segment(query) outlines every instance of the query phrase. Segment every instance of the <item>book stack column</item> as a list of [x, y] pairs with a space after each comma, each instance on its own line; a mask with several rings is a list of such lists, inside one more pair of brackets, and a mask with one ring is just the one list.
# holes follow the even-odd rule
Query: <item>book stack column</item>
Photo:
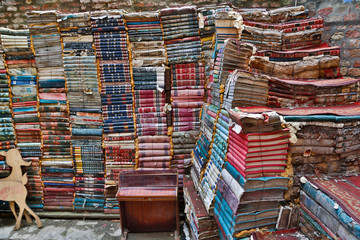
[[287, 159], [287, 153], [289, 146], [289, 130], [282, 128], [279, 115], [275, 113], [251, 114], [247, 114], [237, 110], [230, 110], [229, 114], [231, 118], [237, 125], [230, 128], [229, 135], [229, 143], [227, 157], [227, 161], [224, 168], [221, 173], [222, 178], [218, 183], [216, 195], [214, 213], [223, 239], [228, 239], [245, 237], [251, 233], [251, 229], [260, 228], [275, 229], [277, 219], [279, 214], [280, 202], [284, 200], [284, 192], [287, 190], [288, 178], [282, 176], [285, 171]]
[[75, 173], [75, 188], [74, 211], [103, 211], [105, 202], [104, 189], [105, 178], [103, 149], [102, 146], [102, 126], [101, 101], [98, 78], [96, 57], [93, 45], [93, 37], [90, 26], [90, 17], [89, 13], [80, 13], [76, 14], [60, 14], [59, 24], [63, 45], [63, 57], [64, 67], [67, 85], [67, 98], [69, 103], [71, 126], [71, 137], [74, 161]]
[[257, 46], [259, 50], [278, 50], [276, 51], [295, 49], [300, 49], [320, 46], [323, 26], [323, 18], [308, 18], [308, 11], [304, 9], [304, 6], [298, 6], [296, 7], [291, 7], [279, 9], [278, 11], [265, 11], [261, 10], [248, 12], [242, 14], [244, 19], [244, 28], [242, 37], [242, 41], [252, 43]]
[[225, 11], [229, 11], [231, 8], [224, 4], [225, 5], [212, 5], [201, 7], [197, 9], [198, 13], [199, 25], [202, 47], [202, 51], [204, 56], [205, 70], [207, 82], [209, 80], [210, 74], [210, 70], [212, 69], [212, 65], [214, 64], [213, 60], [213, 56], [215, 43], [214, 37], [215, 33], [215, 19], [216, 13]]
[[[0, 134], [0, 147], [1, 151], [8, 151], [6, 150], [15, 147], [16, 139], [14, 124], [12, 118], [11, 104], [10, 91], [11, 93], [10, 87], [10, 83], [7, 77], [5, 63], [4, 54], [4, 50], [2, 45], [2, 41], [0, 41], [0, 96], [1, 94], [0, 101], [1, 110], [0, 119], [0, 125], [3, 130]], [[7, 177], [10, 173], [10, 169], [6, 162], [6, 158], [0, 155], [0, 177]], [[7, 207], [9, 205], [3, 201], [0, 207], [6, 204]], [[2, 33], [0, 37], [1, 38]]]
[[74, 174], [72, 153], [70, 136], [69, 109], [66, 94], [66, 85], [62, 57], [62, 45], [57, 23], [57, 17], [56, 12], [52, 11], [40, 12], [35, 11], [27, 13], [29, 27], [35, 54], [36, 65], [38, 73], [39, 101], [40, 122], [42, 137], [43, 156], [41, 158], [41, 174], [44, 187], [44, 210], [73, 210], [72, 206], [74, 197]]
[[38, 112], [37, 89], [37, 75], [34, 55], [31, 49], [31, 43], [29, 30], [21, 30], [1, 29], [2, 42], [5, 52], [5, 60], [7, 68], [7, 72], [10, 79], [11, 85], [13, 118], [15, 126], [15, 133], [17, 137], [17, 142], [16, 147], [18, 147], [24, 160], [32, 163], [27, 169], [28, 182], [26, 186], [28, 191], [28, 196], [27, 201], [30, 208], [37, 209], [43, 209], [42, 199], [43, 195], [43, 189], [40, 174], [40, 169], [39, 160], [42, 154], [41, 149], [41, 141], [40, 124]]
[[[134, 89], [134, 108], [136, 116], [136, 131], [137, 135], [136, 148], [137, 167], [149, 169], [162, 169], [169, 168], [172, 153], [171, 142], [171, 136], [168, 136], [166, 95], [171, 93], [165, 91], [165, 70], [166, 56], [159, 14], [154, 12], [145, 12], [141, 13], [133, 13], [125, 14], [126, 21], [129, 37], [132, 61], [132, 77]], [[168, 96], [168, 101], [170, 100], [170, 96]]]
[[107, 213], [118, 213], [118, 203], [115, 197], [119, 171], [135, 167], [135, 131], [133, 113], [133, 98], [131, 81], [130, 66], [125, 21], [121, 11], [113, 11], [111, 12], [102, 12], [94, 13], [91, 17], [92, 28], [100, 74], [103, 120], [106, 176], [105, 185], [105, 192], [106, 202], [104, 211]]
[[213, 138], [214, 129], [216, 122], [215, 120], [219, 109], [216, 106], [205, 103], [202, 108], [201, 117], [201, 124], [199, 137], [193, 150], [191, 154], [192, 156], [192, 164], [191, 173], [196, 188], [198, 188], [200, 181], [202, 177], [203, 171], [207, 163], [209, 158], [209, 154]]
[[164, 33], [164, 37], [167, 53], [167, 62], [171, 69], [171, 75], [172, 83], [171, 92], [173, 119], [173, 129], [172, 138], [174, 149], [174, 153], [172, 161], [173, 167], [178, 169], [179, 175], [179, 187], [182, 188], [182, 183], [184, 171], [184, 163], [190, 161], [193, 148], [200, 129], [200, 124], [199, 120], [201, 108], [203, 103], [205, 78], [205, 69], [202, 60], [202, 51], [196, 9], [193, 5], [188, 7], [161, 9], [160, 15]]

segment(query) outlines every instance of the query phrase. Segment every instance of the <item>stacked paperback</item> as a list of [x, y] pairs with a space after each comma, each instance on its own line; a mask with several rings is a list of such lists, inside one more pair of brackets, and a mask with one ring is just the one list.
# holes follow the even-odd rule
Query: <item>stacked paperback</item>
[[234, 69], [239, 69], [248, 71], [250, 58], [255, 51], [255, 47], [251, 44], [243, 43], [238, 40], [234, 39], [226, 39], [224, 43], [220, 49], [216, 53], [215, 63], [213, 69], [211, 81], [212, 86], [211, 97], [211, 103], [219, 106], [223, 101], [223, 95], [225, 88], [225, 84], [229, 76]]
[[299, 78], [297, 79], [306, 78], [318, 79], [323, 78], [336, 78], [341, 77], [339, 67], [340, 60], [338, 56], [326, 55], [321, 55], [317, 56], [313, 56], [305, 58], [302, 60], [294, 60], [290, 58], [283, 59], [281, 62], [276, 59], [270, 59], [269, 57], [255, 56], [252, 57], [250, 62], [251, 72], [261, 73], [280, 78]]
[[269, 97], [268, 106], [271, 107], [287, 108], [300, 107], [310, 107], [338, 105], [343, 105], [352, 103], [358, 101], [358, 86], [359, 79], [344, 78], [336, 79], [324, 79], [308, 80], [286, 79], [281, 79], [271, 78], [269, 82]]
[[34, 12], [27, 13], [28, 20], [30, 25], [30, 32], [34, 48], [36, 64], [38, 75], [40, 125], [41, 129], [43, 155], [41, 158], [41, 174], [44, 187], [44, 210], [73, 210], [74, 184], [73, 159], [71, 145], [71, 138], [69, 118], [69, 112], [66, 91], [66, 85], [62, 57], [62, 47], [59, 30], [58, 29], [56, 12], [51, 11], [45, 12]]
[[236, 107], [247, 106], [266, 106], [268, 101], [269, 81], [271, 78], [266, 75], [253, 73], [237, 69], [229, 76], [226, 83], [226, 87], [224, 95], [223, 107], [228, 110]]
[[231, 110], [229, 113], [231, 118], [236, 124], [229, 131], [229, 143], [225, 167], [221, 172], [222, 179], [218, 182], [215, 200], [215, 217], [220, 229], [221, 234], [224, 239], [239, 238], [249, 235], [251, 229], [260, 228], [274, 229], [279, 215], [280, 201], [284, 200], [284, 192], [287, 190], [288, 178], [283, 176], [287, 163], [287, 153], [289, 146], [289, 131], [282, 128], [279, 115], [275, 113], [251, 114], [247, 114], [237, 110]]
[[133, 111], [133, 100], [130, 69], [130, 61], [128, 49], [125, 22], [121, 11], [103, 12], [94, 13], [91, 17], [91, 25], [93, 33], [100, 74], [101, 88], [101, 98], [103, 118], [103, 125], [105, 152], [106, 181], [105, 190], [106, 202], [104, 211], [107, 213], [118, 213], [118, 204], [115, 197], [118, 175], [123, 168], [135, 168], [135, 143]]
[[39, 161], [41, 154], [41, 142], [40, 123], [38, 113], [37, 88], [37, 82], [36, 69], [34, 55], [30, 47], [31, 43], [29, 30], [21, 30], [1, 29], [1, 40], [4, 48], [7, 70], [11, 84], [13, 119], [15, 126], [15, 133], [17, 137], [17, 142], [16, 146], [20, 149], [21, 154], [25, 161], [30, 161], [31, 165], [27, 168], [28, 178], [27, 188], [28, 192], [28, 196], [27, 201], [30, 207], [34, 209], [42, 209], [42, 205], [43, 189], [40, 175], [40, 168]]
[[75, 174], [75, 189], [74, 210], [103, 211], [105, 199], [104, 194], [104, 164], [102, 144], [102, 125], [101, 102], [97, 72], [97, 64], [95, 54], [93, 47], [93, 38], [90, 26], [90, 17], [89, 13], [80, 13], [78, 14], [62, 14], [59, 23], [63, 45], [63, 60], [67, 86], [67, 97], [70, 109], [71, 133], [72, 147], [74, 160]]

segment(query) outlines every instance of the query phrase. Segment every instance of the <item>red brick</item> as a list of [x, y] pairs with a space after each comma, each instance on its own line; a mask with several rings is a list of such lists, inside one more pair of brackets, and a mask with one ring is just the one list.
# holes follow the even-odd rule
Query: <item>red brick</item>
[[358, 60], [359, 61], [355, 61], [353, 65], [353, 67], [359, 68], [360, 66], [360, 61]]
[[322, 16], [327, 16], [332, 13], [333, 8], [331, 7], [327, 8], [320, 9], [318, 10], [318, 14]]
[[348, 47], [351, 48], [359, 48], [360, 44], [360, 39], [349, 39], [348, 42]]
[[344, 21], [353, 21], [357, 19], [357, 14], [355, 13], [350, 13], [344, 16]]
[[352, 30], [351, 31], [347, 31], [346, 33], [346, 37], [349, 38], [359, 38], [360, 36], [360, 31]]
[[1, 18], [0, 20], [0, 24], [7, 24], [9, 22], [8, 19], [4, 18]]
[[350, 76], [359, 77], [360, 75], [360, 68], [349, 68], [348, 71], [348, 75]]
[[36, 10], [40, 10], [40, 6], [36, 5], [28, 5], [24, 6], [25, 5], [21, 6], [20, 7], [20, 11], [29, 11], [27, 10], [31, 11]]
[[344, 52], [343, 57], [348, 58], [356, 58], [360, 57], [360, 49], [345, 49]]

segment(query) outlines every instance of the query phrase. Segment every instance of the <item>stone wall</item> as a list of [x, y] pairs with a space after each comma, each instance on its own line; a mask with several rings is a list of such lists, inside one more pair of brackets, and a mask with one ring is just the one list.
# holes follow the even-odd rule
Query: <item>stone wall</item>
[[[331, 45], [337, 45], [341, 46], [341, 71], [343, 75], [356, 77], [360, 77], [360, 0], [262, 0], [229, 0], [230, 3], [237, 7], [259, 7], [274, 8], [282, 6], [304, 5], [310, 12], [310, 16], [315, 16], [320, 15], [324, 17], [325, 23], [325, 30], [323, 36], [323, 41], [327, 42]], [[58, 10], [62, 12], [70, 12], [93, 11], [104, 9], [124, 9], [130, 11], [140, 11], [155, 10], [168, 7], [183, 5], [203, 5], [224, 3], [224, 1], [216, 0], [194, 0], [196, 1], [180, 0], [173, 1], [167, 0], [75, 0], [1, 0], [0, 11], [0, 26], [18, 29], [27, 28], [25, 13], [29, 10]]]

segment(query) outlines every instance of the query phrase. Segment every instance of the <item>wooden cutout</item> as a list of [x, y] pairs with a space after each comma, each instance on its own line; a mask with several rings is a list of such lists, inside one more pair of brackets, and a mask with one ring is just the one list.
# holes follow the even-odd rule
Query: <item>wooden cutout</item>
[[[0, 155], [7, 157], [6, 158], [6, 162], [12, 169], [11, 174], [7, 177], [0, 180], [0, 200], [9, 201], [10, 208], [16, 220], [16, 223], [13, 230], [20, 230], [21, 220], [24, 213], [27, 222], [31, 223], [32, 221], [27, 212], [28, 212], [36, 219], [37, 225], [40, 228], [42, 225], [40, 218], [30, 209], [26, 203], [27, 191], [25, 185], [28, 181], [27, 174], [28, 173], [22, 174], [21, 166], [30, 166], [31, 162], [27, 162], [22, 159], [20, 152], [16, 149], [10, 149], [8, 152], [2, 151], [1, 150]], [[18, 217], [15, 210], [15, 202], [19, 207], [20, 211]]]

